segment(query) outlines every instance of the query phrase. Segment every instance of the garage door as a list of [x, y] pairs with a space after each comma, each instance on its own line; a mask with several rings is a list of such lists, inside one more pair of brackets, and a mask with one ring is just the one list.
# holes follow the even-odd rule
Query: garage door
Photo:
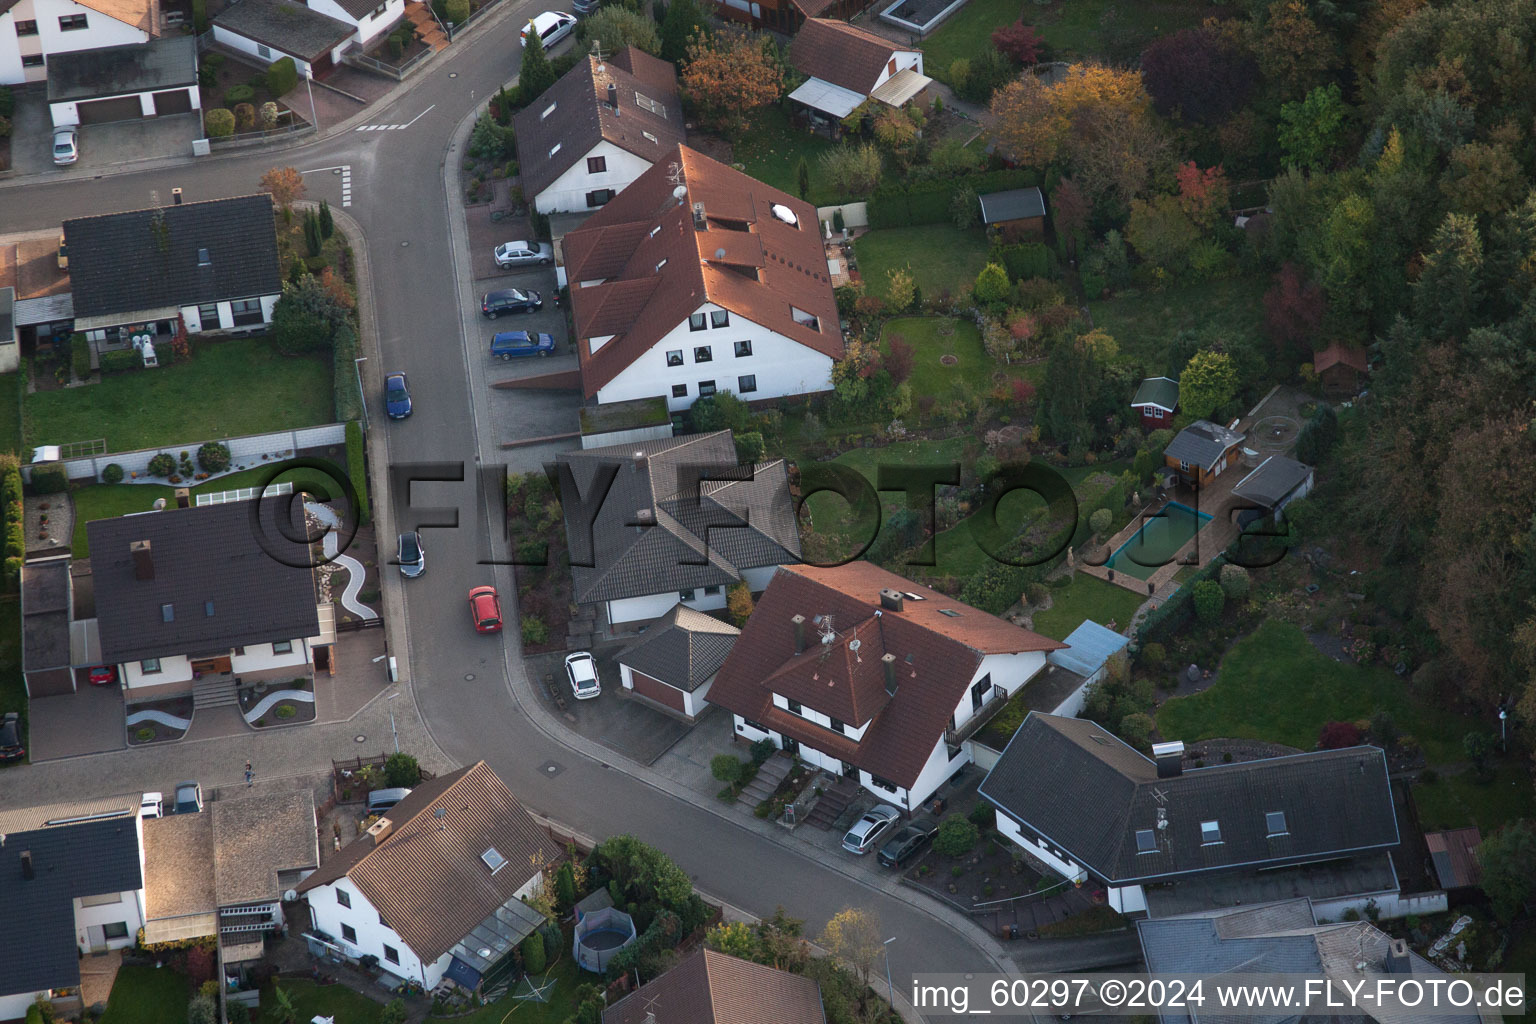
[[192, 108], [190, 93], [185, 89], [158, 92], [153, 95], [155, 114], [160, 115], [187, 113], [191, 112]]
[[96, 124], [142, 118], [142, 104], [137, 96], [82, 102], [76, 104], [81, 124]]
[[685, 712], [684, 695], [680, 690], [639, 672], [631, 670], [631, 674], [635, 692], [679, 712]]
[[72, 670], [68, 668], [26, 672], [26, 684], [30, 697], [34, 699], [42, 697], [64, 695], [75, 692]]

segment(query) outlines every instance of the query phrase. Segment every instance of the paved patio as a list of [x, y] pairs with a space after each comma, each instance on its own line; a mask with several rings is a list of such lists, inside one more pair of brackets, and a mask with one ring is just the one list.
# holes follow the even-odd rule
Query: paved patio
[[80, 991], [82, 1006], [86, 1008], [107, 1002], [122, 962], [121, 950], [111, 950], [85, 956], [80, 961], [81, 984]]
[[125, 715], [121, 691], [118, 686], [91, 686], [81, 672], [77, 671], [77, 692], [70, 694], [31, 700], [29, 716], [31, 761], [37, 762], [124, 749], [126, 745]]

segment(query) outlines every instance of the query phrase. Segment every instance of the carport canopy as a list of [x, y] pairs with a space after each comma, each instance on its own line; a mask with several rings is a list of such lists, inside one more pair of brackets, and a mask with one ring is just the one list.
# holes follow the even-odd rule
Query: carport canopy
[[65, 293], [28, 299], [18, 300], [14, 307], [14, 322], [16, 327], [34, 326], [73, 319], [73, 303], [72, 294]]
[[813, 77], [790, 94], [790, 99], [839, 119], [846, 117], [865, 101], [866, 97], [856, 92]]
[[919, 73], [914, 69], [908, 68], [902, 70], [875, 89], [870, 97], [895, 107], [901, 107], [917, 95], [931, 83], [932, 79]]

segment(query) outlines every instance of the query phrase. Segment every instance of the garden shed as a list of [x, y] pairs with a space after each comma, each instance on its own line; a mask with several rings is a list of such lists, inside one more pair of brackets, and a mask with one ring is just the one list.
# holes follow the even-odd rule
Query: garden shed
[[1037, 186], [984, 194], [979, 197], [983, 223], [990, 229], [994, 229], [1010, 237], [1036, 237], [1043, 234], [1046, 214], [1046, 206], [1043, 194]]

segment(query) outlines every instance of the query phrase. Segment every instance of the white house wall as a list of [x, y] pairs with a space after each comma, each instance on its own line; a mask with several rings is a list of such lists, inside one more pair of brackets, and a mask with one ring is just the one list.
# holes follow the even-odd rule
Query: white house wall
[[934, 747], [927, 762], [916, 780], [905, 794], [909, 802], [908, 807], [915, 811], [945, 782], [970, 761], [969, 751], [963, 744], [952, 759], [949, 755], [948, 747], [941, 737]]
[[10, 995], [0, 996], [0, 1020], [16, 1020], [24, 1018], [29, 1007], [40, 998], [46, 998], [50, 990], [44, 989], [35, 992], [21, 993]]
[[[0, 84], [9, 85], [45, 81], [47, 67], [26, 68], [21, 65], [22, 55], [49, 55], [88, 49], [143, 43], [149, 40], [149, 33], [69, 0], [23, 0], [0, 19]], [[86, 17], [86, 28], [67, 31], [60, 30], [58, 18], [83, 13]], [[38, 33], [27, 37], [16, 37], [15, 26], [18, 21], [37, 21]]]
[[85, 902], [94, 902], [95, 897], [77, 898], [73, 900], [77, 943], [81, 953], [90, 953], [93, 947], [90, 937], [91, 928], [120, 923], [126, 927], [126, 935], [118, 938], [105, 940], [105, 949], [120, 949], [135, 945], [137, 941], [137, 932], [144, 924], [142, 891], [124, 891], [116, 894], [119, 898], [116, 902], [87, 906]]
[[370, 12], [361, 19], [355, 17], [333, 0], [308, 0], [307, 6], [342, 22], [357, 27], [357, 32], [354, 38], [361, 48], [367, 48], [371, 42], [397, 22], [404, 14], [404, 0], [388, 0], [382, 13]]
[[[356, 958], [371, 954], [379, 958], [379, 967], [400, 978], [417, 982], [429, 989], [435, 986], [446, 969], [446, 956], [435, 963], [424, 965], [418, 956], [387, 924], [381, 923], [381, 916], [369, 901], [346, 877], [311, 891], [307, 895], [314, 927], [328, 936], [349, 955]], [[387, 944], [398, 951], [400, 963], [387, 961], [383, 947]], [[343, 938], [341, 924], [349, 925], [355, 930], [357, 942], [350, 942]], [[343, 907], [336, 899], [337, 889], [348, 893], [352, 907]]]
[[[957, 705], [954, 716], [956, 728], [962, 728], [974, 714], [970, 689], [983, 677], [989, 675], [994, 688], [999, 688], [1010, 696], [1017, 692], [1045, 666], [1045, 652], [1021, 652], [1012, 654], [994, 654], [984, 656]], [[995, 694], [988, 693], [986, 700], [990, 700]]]
[[1063, 852], [1057, 852], [1042, 841], [1028, 837], [1020, 825], [1007, 815], [998, 810], [996, 814], [996, 828], [999, 833], [1005, 836], [1063, 877], [1074, 882], [1086, 880], [1088, 874]]
[[[896, 64], [895, 73], [908, 69], [915, 70], [918, 75], [923, 74], [923, 54], [918, 51], [896, 51], [893, 55]], [[894, 76], [888, 60], [883, 67], [874, 85], [868, 92], [872, 93]]]
[[1143, 888], [1139, 884], [1122, 887], [1109, 887], [1106, 891], [1106, 898], [1109, 905], [1112, 909], [1121, 914], [1129, 914], [1146, 912], [1147, 905]]
[[[232, 305], [234, 298], [242, 299], [257, 298], [257, 296], [239, 296], [216, 303], [218, 315], [217, 321], [204, 322], [200, 313], [200, 306], [194, 305], [181, 307], [180, 312], [186, 324], [188, 332], [192, 334], [218, 330], [226, 330], [235, 329]], [[281, 295], [277, 294], [260, 296], [263, 324], [270, 324], [273, 310]], [[250, 329], [257, 325], [244, 325], [239, 329]]]
[[[243, 53], [264, 64], [271, 64], [284, 57], [292, 59], [300, 76], [304, 78], [311, 78], [311, 69], [308, 62], [278, 49], [257, 42], [215, 24], [212, 29], [215, 41]], [[266, 53], [261, 53], [264, 48]]]
[[[600, 404], [666, 395], [670, 411], [687, 410], [699, 396], [699, 382], [713, 379], [717, 391], [732, 391], [749, 402], [830, 390], [833, 358], [731, 312], [728, 327], [691, 331], [687, 318], [596, 393]], [[749, 374], [756, 376], [756, 392], [740, 393], [738, 377]], [[752, 356], [734, 356], [734, 342], [751, 341]], [[710, 345], [712, 358], [707, 362], [695, 362], [695, 347]], [[667, 366], [667, 351], [682, 350], [683, 363], [679, 366]], [[709, 314], [723, 308], [707, 303], [694, 312]], [[674, 396], [672, 390], [675, 385], [686, 386], [686, 395]], [[822, 324], [823, 330], [837, 332], [838, 323]]]
[[236, 674], [290, 667], [300, 671], [307, 670], [310, 660], [310, 654], [307, 641], [303, 639], [291, 640], [292, 650], [287, 653], [276, 653], [272, 644], [247, 645], [243, 648], [244, 654], [231, 656], [231, 672]]
[[130, 689], [147, 686], [156, 686], [193, 680], [193, 675], [190, 659], [184, 656], [168, 656], [160, 659], [160, 672], [144, 673], [141, 661], [126, 662], [121, 666], [124, 685]]
[[[575, 160], [570, 167], [535, 197], [534, 206], [540, 213], [565, 212], [586, 212], [599, 208], [587, 205], [587, 194], [598, 189], [611, 189], [616, 193], [626, 187], [651, 166], [651, 162], [635, 155], [603, 139]], [[587, 159], [594, 157], [604, 157], [606, 168], [603, 172], [592, 174], [587, 172]], [[549, 117], [556, 120], [570, 114], [557, 108]], [[549, 106], [546, 102], [541, 107], [537, 100], [534, 105], [541, 111]], [[556, 158], [568, 158], [563, 148]], [[680, 111], [669, 111], [669, 116], [680, 116]], [[589, 104], [592, 100], [589, 95], [586, 99]]]

